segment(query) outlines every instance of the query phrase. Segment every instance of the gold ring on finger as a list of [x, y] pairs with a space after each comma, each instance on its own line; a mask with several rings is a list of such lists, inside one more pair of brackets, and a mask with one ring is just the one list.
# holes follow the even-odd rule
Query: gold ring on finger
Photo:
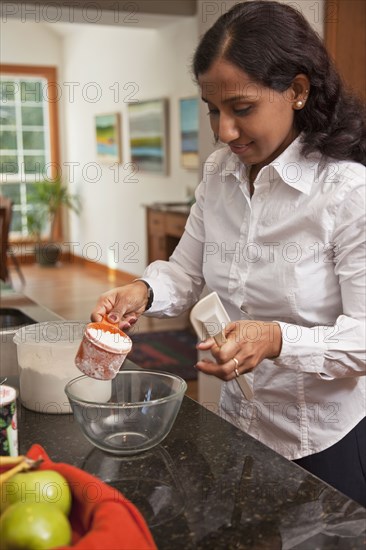
[[234, 371], [237, 378], [238, 376], [239, 378], [240, 374], [238, 370], [239, 362], [236, 357], [233, 357], [232, 359], [234, 362], [235, 366]]

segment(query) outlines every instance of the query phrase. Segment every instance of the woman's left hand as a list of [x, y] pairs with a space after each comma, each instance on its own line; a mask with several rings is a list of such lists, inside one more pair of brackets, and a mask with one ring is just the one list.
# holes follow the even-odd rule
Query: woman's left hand
[[252, 321], [237, 321], [228, 324], [225, 329], [225, 335], [227, 340], [222, 346], [218, 346], [213, 338], [209, 338], [197, 345], [197, 349], [204, 350], [210, 350], [216, 362], [204, 359], [196, 364], [196, 368], [203, 373], [213, 375], [223, 380], [228, 381], [255, 368], [264, 358], [272, 358], [276, 357], [280, 354], [282, 343], [282, 336], [279, 324], [272, 322]]

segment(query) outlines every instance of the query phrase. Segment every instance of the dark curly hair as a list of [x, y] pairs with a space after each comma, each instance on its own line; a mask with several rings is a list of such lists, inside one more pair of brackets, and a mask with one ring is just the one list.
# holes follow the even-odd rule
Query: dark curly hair
[[352, 160], [366, 165], [366, 136], [365, 107], [353, 94], [346, 89], [321, 39], [308, 23], [301, 13], [289, 6], [278, 2], [266, 0], [254, 0], [238, 4], [220, 17], [217, 21], [203, 36], [196, 50], [193, 61], [193, 71], [196, 78], [208, 71], [215, 60], [221, 58], [235, 65], [263, 86], [282, 92], [289, 88], [296, 74], [304, 74], [308, 76], [311, 85], [309, 97], [303, 109], [295, 111], [295, 126], [298, 131], [303, 133], [303, 153], [306, 155], [315, 150], [338, 160]]

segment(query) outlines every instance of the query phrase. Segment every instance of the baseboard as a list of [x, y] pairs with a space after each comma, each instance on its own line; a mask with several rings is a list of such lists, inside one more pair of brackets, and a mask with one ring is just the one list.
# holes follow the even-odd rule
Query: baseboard
[[[113, 282], [117, 281], [121, 284], [126, 284], [132, 281], [138, 277], [138, 275], [125, 272], [121, 270], [111, 268], [102, 264], [87, 259], [74, 254], [67, 249], [63, 249], [61, 244], [61, 251], [60, 262], [65, 264], [82, 266], [91, 271], [105, 275], [107, 275], [109, 281]], [[31, 243], [18, 243], [10, 245], [19, 265], [30, 265], [36, 263], [34, 251], [34, 245]], [[11, 260], [9, 257], [9, 263], [11, 266]]]

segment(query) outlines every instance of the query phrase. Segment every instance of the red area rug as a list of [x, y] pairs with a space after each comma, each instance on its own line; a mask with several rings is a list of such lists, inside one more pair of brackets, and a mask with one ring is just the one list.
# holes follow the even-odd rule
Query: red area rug
[[170, 372], [179, 376], [186, 380], [197, 380], [197, 372], [194, 366], [197, 361], [197, 351], [196, 349], [197, 337], [187, 330], [177, 330], [175, 331], [166, 331], [143, 333], [129, 334], [133, 343], [132, 350], [127, 357], [141, 368]]

